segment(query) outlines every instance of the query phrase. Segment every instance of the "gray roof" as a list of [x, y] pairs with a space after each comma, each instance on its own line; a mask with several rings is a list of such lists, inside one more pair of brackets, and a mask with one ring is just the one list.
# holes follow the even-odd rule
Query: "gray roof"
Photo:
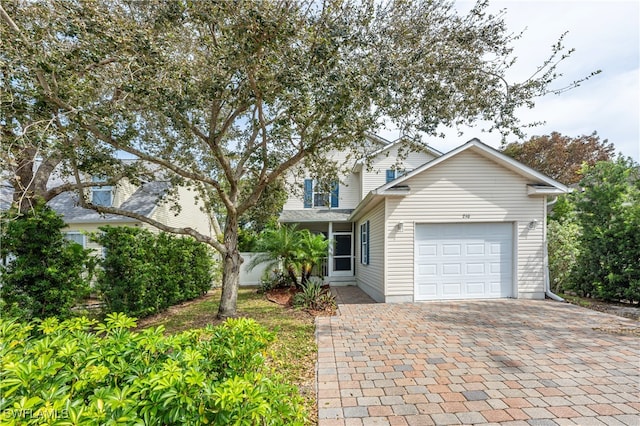
[[354, 209], [306, 209], [304, 210], [286, 210], [281, 213], [279, 221], [283, 223], [321, 222], [349, 222], [348, 218]]
[[[78, 195], [71, 192], [67, 192], [57, 196], [48, 203], [55, 211], [62, 215], [66, 223], [84, 223], [125, 222], [137, 221], [134, 219], [117, 215], [107, 214], [103, 215], [92, 210], [83, 208], [79, 206]], [[133, 193], [131, 197], [123, 202], [120, 208], [134, 213], [146, 216], [150, 215], [154, 209], [159, 198], [165, 193], [169, 186], [168, 182], [152, 182], [144, 184]]]

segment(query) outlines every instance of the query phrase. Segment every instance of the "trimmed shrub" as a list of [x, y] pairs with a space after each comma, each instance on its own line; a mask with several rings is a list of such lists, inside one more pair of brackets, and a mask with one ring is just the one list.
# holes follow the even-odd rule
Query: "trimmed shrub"
[[2, 315], [12, 315], [27, 319], [35, 317], [42, 318], [51, 316], [68, 317], [72, 315], [72, 308], [89, 294], [89, 286], [95, 263], [90, 251], [85, 249], [79, 244], [66, 240], [61, 230], [66, 226], [60, 215], [44, 204], [40, 204], [26, 213], [19, 213], [13, 210], [3, 214], [1, 238], [2, 244], [2, 257], [10, 259], [6, 267], [0, 269], [0, 293], [2, 301], [0, 308]]
[[103, 227], [101, 235], [95, 237], [96, 241], [106, 248], [106, 255], [102, 263], [103, 268], [98, 275], [97, 287], [105, 303], [107, 311], [123, 312], [136, 317], [145, 317], [165, 310], [171, 306], [203, 295], [212, 287], [213, 281], [214, 262], [210, 249], [205, 245], [187, 237], [178, 237], [164, 233], [154, 234], [147, 230], [130, 227]]
[[162, 327], [132, 333], [136, 321], [122, 314], [110, 314], [104, 323], [98, 323], [83, 317], [60, 322], [54, 317], [32, 325], [0, 318], [0, 359], [2, 363], [0, 386], [0, 408], [2, 423], [7, 425], [52, 423], [69, 424], [141, 424], [220, 425], [237, 424], [302, 425], [306, 417], [296, 388], [284, 383], [281, 377], [266, 368], [264, 354], [275, 337], [251, 319], [230, 319], [221, 325], [165, 337]]

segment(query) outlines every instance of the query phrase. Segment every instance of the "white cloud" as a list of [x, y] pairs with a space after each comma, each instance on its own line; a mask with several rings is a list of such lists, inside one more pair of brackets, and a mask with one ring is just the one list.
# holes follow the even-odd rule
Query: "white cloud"
[[[553, 87], [558, 87], [581, 78], [598, 69], [603, 72], [577, 88], [558, 96], [550, 95], [538, 100], [534, 109], [520, 111], [519, 116], [524, 122], [545, 121], [545, 125], [526, 130], [528, 136], [548, 134], [556, 131], [568, 136], [577, 136], [597, 131], [601, 138], [613, 143], [618, 152], [640, 161], [640, 1], [591, 1], [585, 0], [539, 1], [492, 1], [489, 8], [493, 13], [506, 8], [505, 19], [509, 30], [517, 34], [526, 28], [522, 38], [514, 45], [518, 63], [510, 77], [514, 79], [525, 78], [548, 57], [551, 47], [562, 33], [568, 31], [564, 44], [568, 48], [575, 48], [575, 52], [558, 68], [564, 75]], [[427, 140], [436, 148], [446, 151], [473, 137], [477, 137], [493, 146], [500, 145], [500, 136], [480, 133], [478, 129], [465, 130], [463, 137], [458, 137], [455, 131], [448, 132], [446, 140]], [[467, 11], [475, 2], [458, 0], [455, 4], [461, 12]], [[389, 137], [397, 137], [397, 132], [390, 132]]]

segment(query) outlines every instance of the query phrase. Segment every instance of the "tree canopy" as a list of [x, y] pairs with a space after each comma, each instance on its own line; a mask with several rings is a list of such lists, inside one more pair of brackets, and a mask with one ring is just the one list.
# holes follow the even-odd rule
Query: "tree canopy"
[[[544, 63], [526, 81], [510, 82], [505, 76], [515, 62], [511, 43], [520, 36], [507, 30], [502, 16], [487, 13], [487, 1], [480, 1], [465, 15], [458, 14], [451, 1], [278, 0], [223, 2], [172, 0], [133, 2], [122, 0], [69, 1], [63, 0], [17, 0], [0, 7], [0, 38], [10, 40], [0, 53], [1, 63], [3, 146], [13, 172], [22, 146], [35, 146], [37, 153], [61, 158], [58, 166], [74, 177], [82, 205], [102, 212], [130, 216], [166, 231], [190, 235], [214, 247], [223, 257], [223, 289], [219, 316], [235, 315], [240, 257], [237, 245], [238, 219], [258, 202], [264, 190], [301, 161], [313, 166], [334, 150], [349, 150], [359, 157], [366, 132], [375, 132], [384, 119], [394, 122], [406, 135], [437, 135], [439, 126], [455, 126], [487, 120], [505, 134], [520, 134], [521, 124], [515, 115], [516, 108], [533, 106], [535, 98], [550, 92], [560, 62], [570, 55], [559, 40]], [[211, 237], [189, 228], [175, 228], [118, 208], [92, 205], [84, 194], [83, 173], [99, 172], [113, 177], [125, 170], [117, 158], [124, 151], [139, 160], [125, 171], [131, 179], [149, 173], [149, 165], [175, 184], [193, 187], [209, 208], [222, 204], [224, 212], [223, 234]]]
[[611, 159], [614, 153], [614, 146], [607, 139], [601, 140], [595, 131], [590, 135], [585, 135], [574, 137], [565, 136], [557, 132], [552, 132], [551, 135], [533, 136], [528, 141], [510, 143], [502, 150], [505, 154], [542, 173], [566, 185], [578, 183], [582, 177], [581, 172], [584, 164], [593, 166], [599, 161], [607, 161]]

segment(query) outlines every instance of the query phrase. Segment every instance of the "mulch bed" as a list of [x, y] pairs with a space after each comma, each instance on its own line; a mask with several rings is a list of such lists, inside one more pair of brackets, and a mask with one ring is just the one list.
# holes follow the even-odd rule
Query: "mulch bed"
[[[293, 299], [296, 293], [301, 292], [301, 289], [294, 287], [286, 287], [284, 288], [279, 288], [271, 289], [265, 292], [265, 298], [271, 302], [289, 308], [293, 308]], [[335, 315], [336, 311], [335, 307], [327, 307], [321, 310], [309, 309], [303, 309], [313, 316], [331, 316]], [[329, 286], [327, 285], [322, 287], [327, 291], [329, 291]]]

